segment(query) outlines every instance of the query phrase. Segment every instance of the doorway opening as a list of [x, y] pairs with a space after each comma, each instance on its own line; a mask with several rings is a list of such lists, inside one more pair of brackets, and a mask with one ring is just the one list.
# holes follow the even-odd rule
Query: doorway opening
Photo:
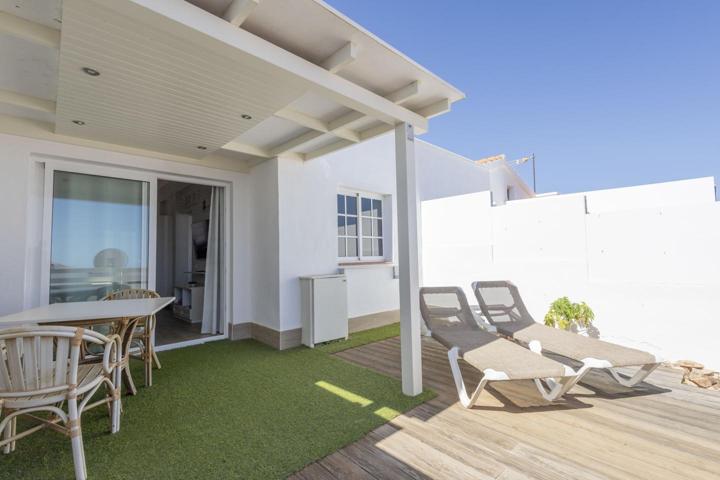
[[176, 297], [175, 303], [157, 314], [155, 344], [161, 351], [163, 346], [201, 342], [209, 338], [224, 335], [224, 299], [222, 294], [224, 286], [224, 227], [223, 188], [204, 185], [158, 179], [157, 190], [158, 194], [156, 274], [156, 289], [162, 297]]

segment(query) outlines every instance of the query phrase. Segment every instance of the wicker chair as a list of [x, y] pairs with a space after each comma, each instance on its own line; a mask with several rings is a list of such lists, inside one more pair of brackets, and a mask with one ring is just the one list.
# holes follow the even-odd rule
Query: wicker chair
[[[135, 328], [132, 339], [129, 345], [132, 349], [133, 345], [139, 348], [140, 354], [134, 357], [143, 361], [145, 365], [145, 386], [152, 386], [152, 370], [154, 362], [157, 369], [161, 369], [161, 365], [153, 346], [153, 337], [156, 325], [156, 317], [153, 315], [139, 320]], [[101, 300], [110, 300], [152, 298], [160, 298], [160, 295], [155, 291], [144, 289], [124, 289], [109, 293]], [[125, 365], [125, 377], [129, 383], [128, 387], [135, 393], [135, 389], [134, 384], [130, 375], [129, 364]]]
[[[111, 404], [119, 400], [119, 391], [116, 387], [117, 377], [113, 380], [115, 370], [120, 361], [120, 338], [115, 335], [107, 337], [97, 332], [79, 327], [55, 326], [38, 326], [0, 330], [0, 432], [2, 436], [0, 446], [7, 455], [14, 450], [16, 441], [44, 428], [50, 428], [69, 436], [71, 440], [76, 479], [87, 479], [80, 418], [85, 410], [103, 404]], [[103, 346], [103, 357], [100, 363], [81, 365], [79, 361], [82, 343], [90, 343]], [[39, 423], [21, 432], [17, 432], [17, 416], [29, 418]], [[111, 408], [111, 432], [119, 430], [119, 408]], [[102, 399], [89, 403], [99, 388], [104, 385], [107, 389], [107, 395]], [[61, 408], [66, 401], [67, 413]], [[48, 414], [41, 418], [38, 414]]]

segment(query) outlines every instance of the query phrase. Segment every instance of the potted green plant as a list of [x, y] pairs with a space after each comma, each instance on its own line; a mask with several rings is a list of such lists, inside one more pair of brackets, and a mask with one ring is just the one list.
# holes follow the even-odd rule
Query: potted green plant
[[566, 330], [571, 330], [581, 334], [587, 334], [587, 328], [591, 326], [595, 316], [593, 311], [585, 302], [575, 303], [571, 302], [568, 297], [561, 297], [554, 301], [544, 319], [545, 325]]

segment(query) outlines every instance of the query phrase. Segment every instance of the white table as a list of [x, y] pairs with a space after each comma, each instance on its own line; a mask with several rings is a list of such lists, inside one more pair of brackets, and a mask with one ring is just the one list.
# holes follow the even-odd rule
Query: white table
[[56, 303], [27, 310], [6, 316], [0, 317], [0, 328], [5, 328], [26, 325], [76, 322], [99, 323], [106, 323], [116, 319], [141, 317], [153, 315], [174, 301], [174, 297], [164, 297], [153, 299], [130, 299], [107, 301], [98, 301], [63, 303]]
[[[173, 296], [151, 299], [128, 299], [108, 301], [99, 301], [64, 303], [56, 303], [31, 309], [5, 316], [0, 318], [0, 329], [28, 325], [45, 324], [88, 325], [118, 322], [122, 325], [121, 336], [125, 336], [123, 343], [130, 341], [131, 333], [124, 335], [128, 322], [132, 319], [154, 315], [175, 300]], [[116, 433], [119, 429], [120, 423], [120, 403], [119, 399], [112, 403], [112, 432]], [[118, 390], [122, 381], [122, 372], [121, 368], [115, 368], [113, 383]]]

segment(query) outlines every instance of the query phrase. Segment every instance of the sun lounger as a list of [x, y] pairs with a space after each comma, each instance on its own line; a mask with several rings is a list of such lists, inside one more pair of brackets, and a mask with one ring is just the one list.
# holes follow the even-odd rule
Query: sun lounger
[[[488, 382], [527, 379], [533, 379], [539, 391], [546, 400], [553, 401], [565, 394], [576, 382], [576, 372], [568, 366], [537, 354], [485, 330], [476, 322], [463, 291], [456, 287], [428, 287], [420, 289], [420, 304], [422, 317], [432, 337], [449, 349], [448, 357], [460, 400], [464, 407], [471, 408]], [[470, 397], [467, 393], [458, 362], [459, 357], [483, 373], [483, 377]]]
[[[536, 323], [527, 310], [516, 286], [509, 281], [476, 281], [472, 286], [483, 316], [501, 334], [538, 352], [545, 351], [583, 363], [583, 367], [578, 370], [579, 377], [584, 376], [591, 368], [607, 369], [618, 383], [627, 387], [631, 387], [642, 381], [660, 364], [660, 360], [650, 353], [622, 346]], [[641, 367], [634, 375], [628, 378], [622, 375], [616, 369], [620, 367]]]

